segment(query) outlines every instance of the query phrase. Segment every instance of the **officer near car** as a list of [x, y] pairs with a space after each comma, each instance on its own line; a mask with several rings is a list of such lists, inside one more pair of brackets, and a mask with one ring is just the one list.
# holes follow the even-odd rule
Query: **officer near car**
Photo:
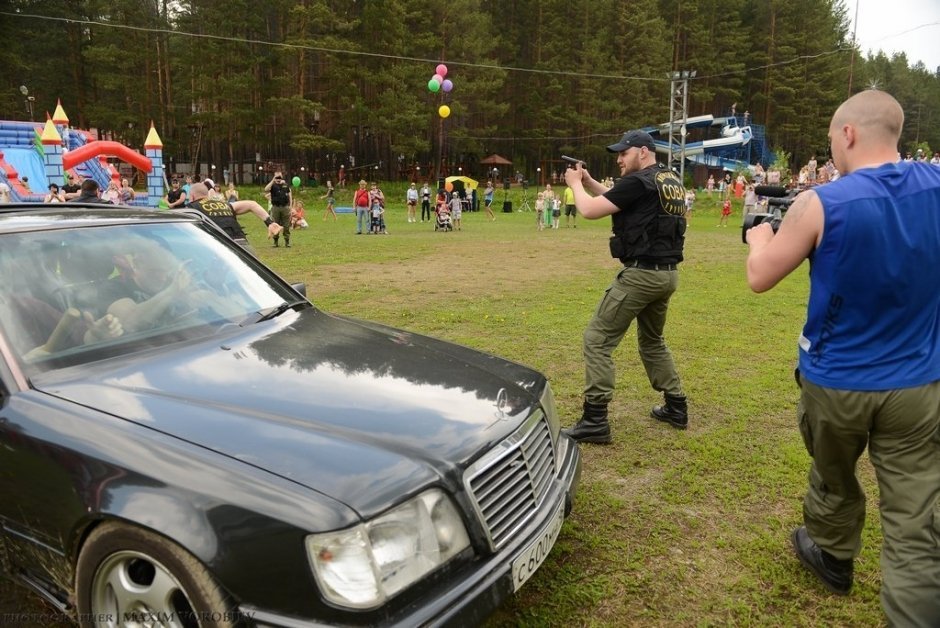
[[678, 285], [677, 265], [682, 261], [686, 224], [683, 186], [676, 172], [656, 162], [655, 145], [649, 133], [634, 130], [626, 132], [619, 142], [606, 148], [616, 154], [621, 176], [611, 189], [593, 179], [581, 162], [565, 171], [565, 181], [572, 191], [577, 210], [586, 219], [612, 218], [610, 254], [623, 264], [598, 306], [583, 335], [583, 351], [585, 362], [585, 382], [582, 418], [572, 427], [563, 431], [575, 441], [590, 443], [608, 443], [612, 441], [608, 417], [608, 406], [614, 396], [615, 370], [612, 355], [633, 321], [637, 322], [638, 351], [652, 389], [664, 393], [665, 404], [652, 407], [651, 416], [678, 429], [686, 429], [688, 424], [687, 400], [671, 354], [663, 337], [669, 302]]
[[[290, 187], [280, 171], [276, 171], [271, 181], [265, 186], [264, 192], [270, 194], [271, 206], [271, 218], [282, 227], [282, 234], [284, 238], [286, 247], [290, 249], [290, 210], [293, 201]], [[273, 240], [273, 247], [279, 247], [279, 235], [274, 235]]]
[[191, 199], [186, 206], [197, 210], [206, 216], [230, 236], [233, 240], [244, 248], [251, 250], [244, 231], [237, 219], [238, 215], [251, 213], [263, 221], [267, 229], [268, 238], [276, 238], [282, 232], [282, 227], [272, 219], [260, 204], [253, 200], [243, 200], [230, 202], [223, 200], [212, 200], [208, 198], [209, 192], [208, 187], [203, 183], [196, 183], [191, 186]]

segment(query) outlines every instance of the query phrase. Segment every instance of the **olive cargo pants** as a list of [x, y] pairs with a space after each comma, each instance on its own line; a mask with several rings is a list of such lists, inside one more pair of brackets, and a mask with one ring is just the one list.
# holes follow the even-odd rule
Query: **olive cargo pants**
[[283, 229], [280, 235], [283, 236], [286, 242], [290, 241], [290, 206], [280, 206], [274, 205], [271, 209], [270, 215], [273, 220], [280, 225]]
[[655, 390], [679, 396], [683, 394], [679, 377], [670, 352], [663, 338], [669, 300], [678, 287], [678, 271], [646, 270], [627, 267], [620, 271], [605, 293], [583, 335], [583, 351], [585, 362], [585, 378], [584, 401], [605, 406], [612, 400], [615, 386], [615, 370], [612, 354], [635, 318], [637, 323], [638, 351], [651, 385]]
[[894, 626], [923, 627], [940, 625], [940, 444], [940, 382], [913, 388], [879, 392], [844, 391], [817, 386], [803, 379], [798, 414], [801, 434], [812, 461], [803, 509], [805, 524], [810, 537], [823, 549], [839, 559], [854, 558], [859, 552], [865, 513], [865, 496], [856, 476], [856, 462], [867, 446], [879, 484], [881, 521], [884, 539], [881, 557], [882, 577], [881, 601], [889, 623]]

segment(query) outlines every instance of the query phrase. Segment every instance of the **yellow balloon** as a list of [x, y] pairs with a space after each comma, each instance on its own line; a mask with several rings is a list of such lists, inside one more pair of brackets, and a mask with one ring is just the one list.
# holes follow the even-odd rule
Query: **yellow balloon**
[[439, 114], [441, 118], [446, 118], [450, 115], [451, 111], [448, 105], [441, 105], [439, 108]]

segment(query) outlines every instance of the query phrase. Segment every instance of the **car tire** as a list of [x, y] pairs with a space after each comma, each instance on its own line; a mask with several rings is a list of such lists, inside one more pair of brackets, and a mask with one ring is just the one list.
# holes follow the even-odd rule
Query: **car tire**
[[166, 538], [133, 526], [108, 522], [95, 528], [85, 542], [77, 561], [75, 586], [77, 610], [81, 626], [178, 626], [184, 628], [206, 626], [235, 627], [237, 617], [230, 600], [198, 559]]

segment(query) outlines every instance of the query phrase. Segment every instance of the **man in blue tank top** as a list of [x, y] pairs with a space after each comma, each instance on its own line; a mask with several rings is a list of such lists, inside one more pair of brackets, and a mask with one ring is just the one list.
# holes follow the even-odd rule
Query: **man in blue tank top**
[[810, 293], [806, 322], [799, 340], [800, 430], [812, 462], [803, 510], [805, 524], [792, 533], [793, 546], [801, 562], [834, 593], [847, 594], [852, 586], [853, 559], [859, 552], [865, 513], [865, 497], [855, 474], [856, 462], [867, 446], [878, 478], [883, 536], [881, 598], [890, 626], [936, 626], [940, 618], [940, 272], [940, 169], [925, 163], [899, 161], [897, 148], [905, 117], [899, 103], [887, 93], [873, 90], [854, 95], [837, 109], [829, 128], [832, 156], [841, 178], [798, 195], [776, 233], [765, 222], [748, 231], [747, 282], [756, 293], [768, 290], [809, 258]]

